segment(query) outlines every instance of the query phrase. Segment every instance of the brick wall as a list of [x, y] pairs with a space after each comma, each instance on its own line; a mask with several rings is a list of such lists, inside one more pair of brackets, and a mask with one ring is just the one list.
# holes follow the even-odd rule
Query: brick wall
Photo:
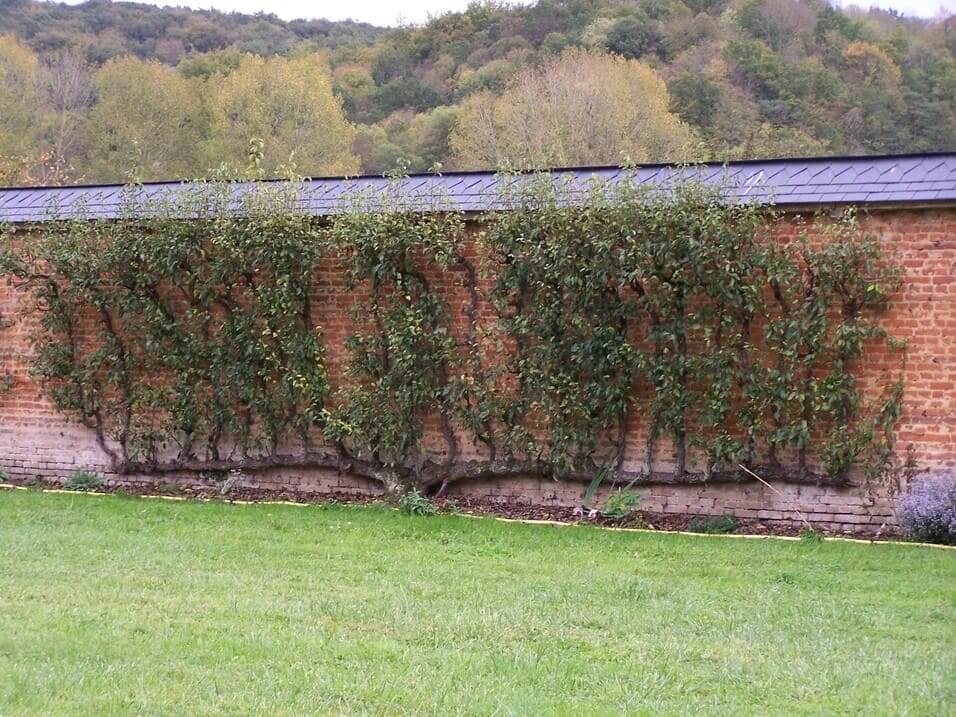
[[[904, 285], [882, 321], [891, 334], [908, 341], [904, 411], [897, 430], [897, 449], [911, 448], [921, 468], [929, 475], [956, 474], [956, 208], [900, 208], [872, 211], [861, 222], [905, 268]], [[10, 376], [10, 390], [0, 390], [0, 466], [9, 476], [60, 479], [79, 469], [95, 469], [114, 481], [152, 481], [149, 476], [118, 476], [110, 474], [108, 463], [89, 431], [58, 416], [28, 373], [29, 323], [22, 297], [0, 280], [0, 377]], [[729, 513], [742, 517], [794, 522], [797, 510], [822, 526], [834, 528], [877, 526], [892, 521], [892, 498], [885, 491], [869, 492], [857, 486], [834, 488], [779, 482], [772, 491], [759, 484], [672, 485], [648, 486], [641, 490], [645, 509], [669, 513], [718, 514]], [[343, 353], [337, 348], [350, 330], [349, 306], [365, 297], [344, 291], [344, 281], [334, 261], [326, 263], [316, 281], [315, 322], [322, 327], [333, 381], [341, 374]], [[479, 481], [452, 486], [453, 493], [560, 506], [578, 505], [586, 485], [531, 478], [507, 480]], [[367, 481], [326, 471], [275, 469], [248, 478], [257, 486], [316, 494], [335, 492], [376, 493], [376, 486]], [[454, 315], [461, 317], [468, 297], [459, 280], [451, 273], [432, 282], [445, 293]], [[899, 364], [892, 357], [872, 353], [860, 374], [864, 381], [878, 381]], [[627, 464], [638, 466], [642, 449], [641, 426], [635, 425], [628, 443]], [[796, 232], [793, 222], [785, 221], [777, 228], [782, 241]], [[161, 480], [193, 481], [193, 476], [165, 476]], [[668, 462], [666, 444], [661, 444], [661, 464]]]

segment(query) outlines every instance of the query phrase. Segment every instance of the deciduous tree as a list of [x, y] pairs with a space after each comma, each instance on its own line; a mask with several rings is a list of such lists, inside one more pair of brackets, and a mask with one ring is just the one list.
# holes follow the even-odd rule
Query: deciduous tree
[[12, 165], [21, 166], [36, 152], [36, 137], [34, 121], [38, 96], [38, 60], [31, 50], [12, 36], [0, 36], [0, 161], [12, 175]]
[[196, 86], [170, 68], [157, 62], [125, 57], [109, 61], [94, 74], [94, 84], [97, 100], [90, 117], [90, 151], [89, 164], [94, 179], [101, 181], [118, 181], [123, 173], [133, 171], [139, 180], [190, 178], [202, 173], [204, 168], [199, 153], [203, 124], [200, 101]]
[[244, 57], [235, 71], [222, 78], [216, 78], [210, 92], [212, 121], [207, 150], [210, 159], [237, 164], [244, 161], [249, 140], [257, 137], [264, 142], [263, 169], [273, 174], [279, 167], [293, 163], [303, 172], [312, 175], [357, 174], [360, 164], [351, 149], [355, 131], [345, 117], [340, 100], [333, 95], [329, 70], [324, 55], [312, 54], [293, 58], [274, 57], [268, 59], [252, 56]]
[[454, 157], [461, 167], [492, 167], [503, 164], [519, 167], [559, 166], [683, 160], [687, 157], [694, 140], [693, 131], [669, 110], [669, 95], [663, 80], [649, 67], [639, 62], [592, 51], [569, 50], [561, 56], [519, 74], [500, 97], [480, 92], [465, 101], [450, 141]]
[[43, 63], [40, 75], [41, 102], [43, 113], [43, 144], [46, 150], [43, 154], [43, 162], [38, 168], [38, 177], [44, 184], [59, 183], [76, 179], [75, 161], [87, 139], [87, 114], [94, 99], [91, 69], [80, 53], [69, 50], [62, 50], [48, 57]]

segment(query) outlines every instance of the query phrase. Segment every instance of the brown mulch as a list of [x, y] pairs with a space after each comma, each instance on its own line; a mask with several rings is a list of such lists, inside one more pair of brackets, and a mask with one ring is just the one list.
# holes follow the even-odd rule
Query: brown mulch
[[[433, 501], [438, 510], [476, 515], [522, 520], [552, 521], [563, 523], [578, 523], [603, 527], [638, 528], [669, 532], [687, 531], [694, 515], [657, 513], [639, 510], [625, 520], [610, 520], [578, 508], [501, 501], [484, 498], [456, 496], [452, 498], [438, 498]], [[226, 495], [222, 494], [220, 485], [192, 486], [159, 483], [153, 484], [134, 483], [130, 484], [109, 484], [99, 488], [97, 492], [136, 496], [163, 496], [190, 499], [241, 502], [284, 501], [297, 503], [320, 504], [324, 503], [358, 505], [385, 503], [384, 497], [343, 492], [324, 492], [320, 493], [240, 487], [233, 488]], [[751, 519], [737, 519], [738, 524], [733, 534], [797, 537], [806, 527], [794, 523]], [[899, 534], [891, 529], [885, 529], [876, 534], [871, 530], [847, 530], [820, 530], [824, 535], [875, 540], [899, 539]], [[62, 489], [60, 483], [33, 478], [25, 479], [7, 479], [7, 484], [40, 489]]]

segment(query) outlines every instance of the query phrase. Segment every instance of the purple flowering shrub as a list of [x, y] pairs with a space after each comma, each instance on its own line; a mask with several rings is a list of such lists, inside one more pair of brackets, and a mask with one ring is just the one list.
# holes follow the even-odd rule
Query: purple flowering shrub
[[901, 495], [897, 505], [897, 518], [901, 527], [913, 538], [928, 542], [956, 544], [956, 478], [938, 478], [913, 481]]

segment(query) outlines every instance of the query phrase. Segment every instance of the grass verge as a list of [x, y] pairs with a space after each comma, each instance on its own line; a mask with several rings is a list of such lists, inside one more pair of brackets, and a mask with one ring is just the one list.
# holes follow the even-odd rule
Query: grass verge
[[703, 540], [690, 536], [560, 528], [449, 516], [409, 517], [381, 507], [235, 505], [0, 490], [0, 714], [444, 713], [831, 714], [946, 714], [956, 701], [956, 628], [956, 554], [909, 546], [746, 540]]

